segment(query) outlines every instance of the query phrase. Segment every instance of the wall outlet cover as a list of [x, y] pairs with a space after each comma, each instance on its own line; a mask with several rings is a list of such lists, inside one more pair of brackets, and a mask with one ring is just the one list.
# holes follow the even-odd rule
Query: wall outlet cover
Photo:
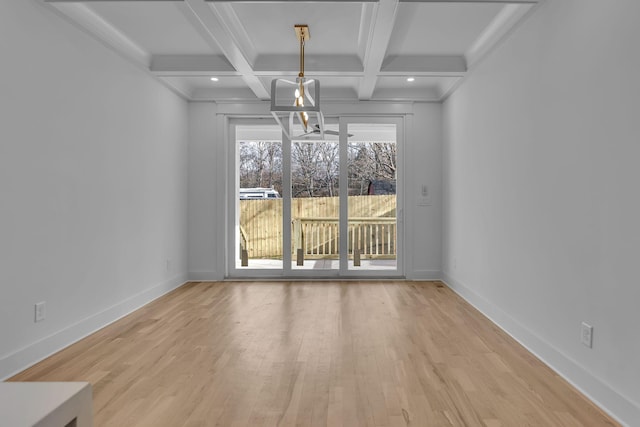
[[46, 316], [46, 302], [40, 302], [35, 304], [35, 322], [39, 322], [45, 320]]
[[582, 322], [581, 327], [581, 340], [582, 344], [589, 348], [592, 348], [593, 342], [593, 327], [590, 325], [584, 322]]

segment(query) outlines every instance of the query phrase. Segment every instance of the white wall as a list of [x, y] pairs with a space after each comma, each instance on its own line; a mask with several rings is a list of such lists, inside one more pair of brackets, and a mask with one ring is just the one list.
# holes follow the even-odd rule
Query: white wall
[[[416, 279], [435, 279], [441, 276], [442, 210], [441, 191], [442, 169], [442, 108], [440, 104], [427, 103], [403, 104], [366, 102], [351, 104], [325, 103], [323, 109], [327, 115], [368, 115], [401, 114], [406, 116], [405, 166], [406, 188], [406, 238], [405, 243], [407, 262], [406, 277]], [[224, 117], [269, 116], [269, 103], [223, 104], [206, 103], [190, 103], [189, 181], [189, 277], [193, 280], [218, 280], [225, 277], [225, 218], [226, 182], [228, 162], [225, 135]], [[417, 207], [420, 183], [426, 183], [431, 191], [431, 205]]]
[[[405, 177], [406, 193], [406, 211], [408, 221], [406, 230], [408, 267], [407, 278], [416, 279], [437, 279], [441, 278], [442, 262], [442, 152], [443, 147], [442, 134], [442, 105], [433, 103], [415, 103], [413, 109], [412, 128], [408, 133], [405, 155], [406, 173]], [[422, 184], [427, 185], [429, 194], [429, 205], [419, 205]]]
[[189, 280], [220, 280], [224, 278], [225, 230], [226, 158], [224, 140], [218, 136], [217, 114], [217, 104], [210, 102], [189, 103], [189, 125], [190, 131], [188, 153], [189, 164], [188, 169], [188, 262]]
[[[173, 93], [37, 1], [0, 1], [0, 165], [0, 379], [5, 377], [115, 319], [185, 281], [186, 276], [187, 104]], [[34, 302], [47, 302], [47, 319], [34, 324]]]
[[[557, 0], [544, 2], [511, 37], [476, 68], [460, 89], [445, 104], [445, 204], [444, 271], [448, 283], [590, 396], [629, 425], [640, 425], [640, 316], [637, 266], [640, 252], [640, 180], [638, 131], [640, 88], [640, 24], [640, 3], [634, 0]], [[594, 342], [592, 350], [580, 344], [580, 321], [585, 321], [594, 326]]]

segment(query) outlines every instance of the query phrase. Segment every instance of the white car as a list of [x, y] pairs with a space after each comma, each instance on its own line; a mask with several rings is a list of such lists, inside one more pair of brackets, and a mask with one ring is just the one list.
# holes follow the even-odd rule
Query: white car
[[251, 200], [270, 199], [274, 199], [281, 198], [280, 194], [272, 188], [239, 188], [239, 194], [240, 200]]

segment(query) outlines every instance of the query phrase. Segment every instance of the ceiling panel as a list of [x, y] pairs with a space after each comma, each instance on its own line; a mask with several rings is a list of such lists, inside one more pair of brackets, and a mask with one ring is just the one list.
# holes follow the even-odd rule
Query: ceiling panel
[[[151, 73], [184, 97], [191, 100], [236, 101], [269, 100], [272, 78], [286, 77], [294, 81], [299, 69], [299, 43], [295, 35], [294, 24], [307, 24], [311, 37], [305, 48], [305, 75], [321, 82], [322, 102], [367, 100], [392, 101], [441, 101], [454, 91], [475, 63], [491, 52], [496, 43], [504, 39], [533, 7], [518, 0], [469, 0], [417, 1], [388, 0], [375, 2], [295, 0], [235, 1], [207, 2], [203, 0], [163, 1], [115, 0], [50, 0], [45, 3], [56, 8], [137, 65], [148, 68]], [[210, 80], [212, 75], [219, 77], [217, 83]], [[406, 82], [411, 75], [416, 81]]]
[[305, 24], [309, 26], [310, 38], [305, 47], [307, 55], [355, 55], [358, 51], [358, 36], [363, 4], [359, 3], [330, 3], [287, 2], [283, 3], [234, 3], [233, 8], [259, 55], [297, 55], [299, 51], [299, 46], [294, 30], [294, 24]]
[[166, 55], [183, 54], [187, 55], [206, 54], [222, 54], [217, 46], [212, 46], [203, 39], [187, 17], [191, 15], [184, 3], [165, 2], [115, 1], [113, 2], [93, 2], [87, 5], [91, 9], [141, 48], [154, 55]]
[[484, 4], [458, 3], [399, 3], [396, 24], [387, 51], [387, 55], [460, 55], [465, 53], [482, 32], [505, 5], [488, 3]]

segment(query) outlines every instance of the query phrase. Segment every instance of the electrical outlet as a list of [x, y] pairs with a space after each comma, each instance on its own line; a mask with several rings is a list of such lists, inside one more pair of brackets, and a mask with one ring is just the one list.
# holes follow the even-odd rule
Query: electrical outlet
[[46, 302], [40, 302], [35, 304], [35, 317], [34, 322], [39, 322], [45, 320], [46, 314]]
[[453, 269], [454, 271], [457, 270], [457, 258], [454, 257], [453, 260]]
[[593, 327], [588, 324], [584, 322], [582, 322], [581, 327], [581, 340], [582, 344], [589, 348], [592, 348], [593, 342]]
[[167, 259], [166, 262], [166, 271], [167, 273], [170, 272], [171, 264], [170, 260]]

